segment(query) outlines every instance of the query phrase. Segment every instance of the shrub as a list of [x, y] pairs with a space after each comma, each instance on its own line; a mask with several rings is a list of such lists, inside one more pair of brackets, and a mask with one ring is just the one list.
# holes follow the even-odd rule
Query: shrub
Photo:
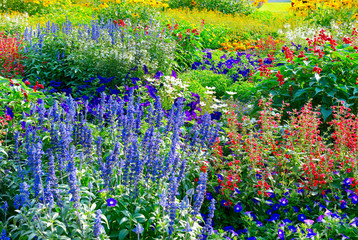
[[309, 46], [306, 51], [302, 51], [297, 55], [287, 47], [283, 48], [284, 53], [287, 60], [287, 64], [272, 68], [267, 68], [261, 65], [260, 70], [256, 75], [259, 78], [263, 77], [262, 83], [258, 85], [258, 90], [265, 94], [272, 94], [276, 106], [284, 102], [289, 103], [291, 109], [299, 109], [311, 98], [313, 106], [321, 105], [321, 112], [325, 120], [333, 114], [331, 107], [342, 102], [351, 108], [356, 110], [358, 106], [356, 99], [357, 86], [357, 74], [353, 67], [357, 59], [356, 47], [354, 42], [358, 34], [354, 28], [352, 38], [345, 37], [342, 44], [338, 44], [332, 37], [327, 35], [323, 29], [314, 40], [307, 39]]
[[119, 85], [124, 85], [128, 79], [126, 79], [127, 74], [132, 70], [144, 65], [148, 66], [148, 71], [153, 73], [159, 71], [167, 73], [173, 64], [175, 42], [164, 34], [157, 23], [146, 27], [137, 26], [139, 27], [131, 26], [130, 22], [118, 21], [113, 22], [108, 22], [104, 25], [94, 21], [91, 25], [84, 25], [77, 29], [68, 21], [64, 23], [61, 30], [54, 25], [47, 24], [44, 31], [39, 30], [38, 35], [35, 37], [33, 32], [27, 30], [25, 33], [25, 51], [28, 58], [24, 63], [26, 67], [25, 76], [35, 80], [38, 77], [48, 83], [53, 80], [60, 81], [66, 81], [66, 84], [73, 85], [82, 85], [83, 82], [99, 75], [104, 78], [109, 78], [114, 77]]
[[96, 12], [98, 17], [100, 21], [102, 20], [106, 22], [110, 20], [123, 19], [130, 19], [131, 22], [135, 24], [138, 23], [145, 23], [150, 24], [151, 19], [155, 19], [158, 14], [159, 10], [167, 7], [167, 4], [165, 2], [157, 1], [149, 1], [145, 0], [139, 1], [128, 0], [126, 1], [120, 1], [120, 3], [109, 3], [109, 6], [105, 8], [99, 8]]
[[195, 1], [187, 0], [181, 0], [177, 1], [173, 0], [169, 0], [169, 6], [172, 8], [180, 8], [182, 7], [197, 8], [201, 10], [216, 10], [221, 12], [225, 14], [245, 14], [247, 15], [251, 13], [255, 10], [254, 6], [248, 1], [244, 0], [199, 0]]
[[[27, 81], [23, 82], [19, 80], [13, 79], [7, 79], [0, 76], [0, 117], [0, 152], [4, 151], [1, 147], [6, 139], [7, 134], [11, 135], [10, 131], [13, 131], [14, 127], [23, 116], [23, 113], [29, 114], [33, 103], [45, 98], [41, 91], [39, 93], [40, 88], [43, 88], [42, 84], [37, 83], [31, 86], [30, 87], [31, 83]], [[8, 139], [7, 141], [4, 145], [8, 145]]]
[[210, 71], [206, 70], [201, 70], [203, 71], [192, 71], [184, 73], [181, 77], [188, 82], [193, 81], [191, 80], [196, 81], [200, 83], [203, 87], [215, 87], [216, 97], [220, 97], [224, 96], [225, 92], [231, 84], [232, 80], [227, 76], [222, 74], [214, 74]]
[[[236, 53], [221, 53], [219, 60], [216, 56], [213, 60], [213, 57], [211, 51], [204, 51], [204, 53], [201, 57], [197, 58], [195, 62], [191, 65], [193, 70], [206, 70], [211, 71], [216, 74], [221, 74], [229, 76], [234, 82], [238, 80], [246, 80], [250, 78], [250, 75], [253, 70], [257, 69], [258, 62], [256, 56], [248, 53], [234, 52]], [[265, 59], [265, 62], [270, 62], [270, 59]]]
[[[238, 81], [234, 83], [228, 88], [228, 91], [235, 92], [234, 98], [236, 98], [242, 101], [246, 102], [255, 98], [259, 97], [257, 93], [256, 84], [253, 83], [248, 81]], [[229, 95], [228, 93], [224, 94], [228, 97]]]
[[10, 37], [2, 33], [0, 33], [0, 76], [3, 76], [9, 78], [15, 78], [23, 75], [24, 69], [22, 63], [24, 59], [24, 58], [21, 52], [22, 48], [21, 43], [22, 43], [22, 39], [18, 39], [17, 37]]
[[[210, 116], [206, 114], [202, 119], [203, 123], [187, 129], [184, 126], [183, 103], [179, 98], [166, 118], [158, 100], [146, 107], [131, 94], [122, 99], [116, 99], [102, 94], [102, 99], [97, 106], [82, 105], [71, 98], [64, 99], [47, 109], [42, 101], [34, 110], [32, 115], [23, 119], [22, 130], [14, 133], [14, 152], [1, 161], [2, 169], [7, 168], [6, 177], [0, 180], [1, 201], [6, 200], [10, 203], [11, 212], [3, 226], [11, 231], [11, 238], [23, 237], [25, 232], [31, 236], [41, 235], [46, 238], [75, 237], [87, 239], [91, 238], [148, 239], [164, 237], [193, 238], [206, 230], [199, 225], [202, 221], [199, 213], [205, 194], [207, 174], [199, 170], [195, 163], [197, 157], [204, 159], [208, 156], [200, 150], [211, 144], [217, 136], [216, 126], [211, 124]], [[194, 178], [200, 179], [195, 183]]]
[[[207, 166], [211, 171], [212, 180], [207, 191], [207, 199], [215, 198], [218, 202], [215, 224], [244, 236], [254, 236], [258, 239], [275, 239], [279, 236], [292, 237], [313, 237], [317, 235], [317, 239], [334, 238], [341, 234], [349, 237], [355, 236], [356, 212], [358, 180], [354, 173], [356, 166], [355, 159], [357, 142], [355, 136], [357, 117], [344, 107], [336, 107], [332, 127], [333, 135], [327, 136], [319, 131], [321, 122], [319, 117], [320, 113], [312, 108], [311, 103], [306, 104], [302, 110], [293, 112], [288, 122], [282, 122], [282, 115], [286, 108], [276, 109], [272, 107], [272, 100], [264, 100], [260, 99], [259, 104], [261, 110], [257, 119], [242, 115], [236, 105], [232, 105], [229, 111], [225, 114], [226, 132], [228, 139], [224, 136], [218, 139], [214, 147], [214, 157]], [[338, 232], [330, 229], [339, 226], [337, 225], [347, 223]], [[274, 237], [267, 238], [267, 231]], [[322, 230], [330, 225], [329, 231]]]

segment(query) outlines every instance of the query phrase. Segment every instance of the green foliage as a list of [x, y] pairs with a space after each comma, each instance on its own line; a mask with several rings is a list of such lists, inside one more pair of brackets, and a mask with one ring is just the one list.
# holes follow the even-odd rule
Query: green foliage
[[32, 102], [36, 102], [40, 98], [44, 98], [44, 94], [41, 92], [35, 92], [31, 89], [23, 82], [20, 80], [11, 79], [12, 84], [10, 84], [10, 80], [0, 76], [0, 111], [3, 112], [5, 106], [11, 108], [14, 114], [14, 118], [18, 118], [22, 116], [22, 111], [29, 112]]
[[53, 81], [60, 81], [69, 86], [78, 86], [99, 75], [105, 78], [116, 77], [116, 85], [132, 84], [130, 80], [126, 78], [128, 73], [133, 69], [137, 67], [142, 69], [143, 65], [146, 65], [150, 73], [161, 71], [167, 74], [173, 64], [174, 55], [173, 50], [176, 43], [167, 34], [162, 32], [162, 27], [158, 24], [154, 23], [146, 29], [141, 28], [137, 29], [130, 27], [130, 22], [126, 21], [127, 27], [116, 26], [118, 31], [114, 33], [116, 41], [113, 45], [111, 36], [105, 29], [101, 29], [100, 36], [97, 40], [93, 40], [91, 36], [81, 37], [77, 30], [71, 31], [67, 34], [61, 31], [55, 34], [46, 35], [43, 40], [36, 38], [32, 38], [32, 47], [30, 42], [25, 42], [29, 50], [41, 40], [42, 50], [30, 51], [26, 53], [27, 58], [24, 60], [25, 72], [25, 76], [31, 79], [35, 79], [39, 78], [46, 83]]
[[119, 4], [110, 4], [109, 7], [100, 9], [96, 12], [99, 20], [101, 21], [103, 19], [106, 23], [108, 20], [129, 19], [133, 24], [142, 23], [150, 23], [151, 19], [155, 19], [158, 14], [158, 8], [149, 7], [148, 5], [138, 4], [127, 4], [124, 0]]
[[[238, 81], [234, 83], [228, 88], [230, 92], [235, 92], [234, 98], [236, 98], [246, 102], [252, 99], [252, 98], [256, 98], [259, 97], [257, 93], [256, 86], [254, 83], [246, 81]], [[226, 92], [226, 96], [230, 96], [227, 94]]]
[[332, 21], [337, 22], [343, 23], [347, 23], [354, 22], [355, 18], [354, 17], [355, 13], [357, 13], [357, 9], [353, 8], [343, 8], [337, 9], [329, 7], [320, 7], [314, 11], [307, 16], [305, 20], [311, 22], [311, 24], [317, 24], [318, 26], [329, 27], [331, 26]]
[[232, 81], [230, 77], [226, 75], [222, 74], [215, 74], [211, 71], [207, 70], [203, 70], [201, 71], [193, 71], [185, 72], [181, 77], [189, 82], [193, 81], [197, 81], [201, 86], [206, 87], [215, 87], [214, 91], [216, 92], [216, 96], [220, 98], [221, 97], [225, 95], [225, 93], [229, 88], [229, 87], [232, 83]]
[[255, 11], [255, 7], [247, 0], [196, 0], [198, 1], [192, 0], [169, 0], [169, 6], [172, 8], [181, 8], [185, 7], [192, 8], [197, 8], [201, 10], [214, 10], [219, 11], [225, 14], [243, 14], [247, 15]]
[[[286, 64], [272, 68], [274, 76], [264, 78], [258, 86], [258, 91], [265, 95], [272, 94], [276, 106], [280, 105], [283, 101], [290, 104], [290, 109], [300, 109], [308, 100], [312, 99], [313, 106], [321, 105], [321, 112], [325, 120], [332, 115], [332, 106], [342, 103], [356, 111], [358, 108], [357, 96], [358, 90], [357, 84], [358, 54], [351, 44], [339, 44], [336, 49], [332, 47], [328, 40], [324, 45], [311, 46], [307, 53], [303, 51], [300, 55], [296, 56], [289, 52], [291, 50], [286, 50], [287, 54], [293, 58]], [[280, 86], [277, 73], [282, 74], [283, 84]], [[326, 36], [322, 30], [320, 36]], [[260, 79], [259, 72], [255, 76]]]

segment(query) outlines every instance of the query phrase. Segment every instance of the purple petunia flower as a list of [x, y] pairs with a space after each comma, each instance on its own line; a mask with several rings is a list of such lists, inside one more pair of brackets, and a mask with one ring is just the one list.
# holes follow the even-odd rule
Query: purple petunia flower
[[350, 178], [347, 178], [343, 181], [345, 185], [350, 185], [352, 182]]
[[311, 238], [317, 235], [312, 229], [307, 229], [307, 236], [305, 237], [310, 238]]
[[325, 216], [329, 216], [332, 215], [332, 212], [329, 210], [327, 208], [324, 214]]
[[306, 216], [303, 214], [299, 214], [298, 216], [298, 220], [302, 222], [305, 220], [306, 220]]
[[278, 221], [280, 216], [280, 215], [276, 213], [272, 215], [268, 221], [270, 222], [274, 221]]
[[297, 228], [295, 226], [291, 225], [288, 226], [288, 227], [291, 232], [295, 233], [297, 230]]
[[323, 222], [324, 216], [325, 215], [321, 215], [317, 218], [317, 222]]
[[108, 200], [107, 198], [107, 205], [108, 207], [112, 207], [116, 206], [117, 202], [117, 200], [113, 198], [109, 198]]
[[206, 192], [206, 197], [208, 201], [211, 201], [213, 198], [211, 193], [210, 192]]
[[283, 198], [279, 200], [281, 206], [287, 206], [288, 202], [289, 201], [285, 198]]
[[274, 204], [272, 208], [274, 211], [279, 210], [280, 206], [280, 205], [276, 203], [277, 204]]
[[235, 205], [234, 208], [235, 212], [241, 212], [243, 208], [241, 205], [241, 203], [239, 203]]
[[291, 223], [293, 222], [289, 219], [287, 218], [283, 220], [283, 223], [286, 225], [290, 223]]
[[313, 220], [307, 219], [303, 221], [305, 222], [305, 223], [309, 225], [311, 225], [315, 222]]
[[280, 239], [284, 239], [284, 237], [285, 235], [283, 230], [282, 229], [278, 229], [278, 235]]

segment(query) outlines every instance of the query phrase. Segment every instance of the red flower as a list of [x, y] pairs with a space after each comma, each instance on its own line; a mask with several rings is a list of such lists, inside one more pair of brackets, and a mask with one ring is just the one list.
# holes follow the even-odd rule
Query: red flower
[[26, 85], [30, 85], [30, 82], [26, 80], [25, 83]]
[[279, 86], [282, 86], [284, 82], [283, 76], [280, 72], [279, 70], [278, 73], [276, 75], [277, 79], [278, 77], [277, 81], [279, 82]]
[[321, 74], [319, 73], [323, 70], [320, 68], [319, 68], [317, 64], [316, 65], [313, 69], [313, 72], [317, 72], [317, 74]]
[[204, 164], [201, 168], [201, 171], [205, 173], [207, 170], [207, 168]]

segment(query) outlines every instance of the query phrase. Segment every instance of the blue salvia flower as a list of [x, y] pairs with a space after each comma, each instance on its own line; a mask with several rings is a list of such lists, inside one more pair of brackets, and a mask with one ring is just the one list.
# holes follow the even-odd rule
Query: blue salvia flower
[[112, 171], [115, 165], [118, 161], [119, 151], [119, 143], [117, 143], [114, 148], [114, 149], [107, 158], [107, 160], [104, 167], [103, 173], [103, 177], [105, 184], [104, 188], [109, 187], [110, 187], [110, 183], [112, 175]]
[[99, 208], [96, 212], [95, 224], [94, 225], [93, 235], [97, 240], [100, 239], [100, 235], [101, 235], [103, 230], [103, 226], [101, 224], [101, 218], [102, 212]]
[[21, 198], [19, 194], [16, 194], [15, 196], [14, 205], [16, 209], [19, 209], [21, 206]]
[[84, 132], [84, 138], [82, 143], [82, 147], [83, 145], [85, 155], [89, 158], [89, 163], [92, 163], [92, 157], [91, 152], [93, 141], [92, 129], [90, 127], [86, 126], [85, 125]]
[[27, 183], [25, 182], [21, 183], [20, 184], [20, 194], [18, 199], [17, 200], [19, 204], [20, 202], [20, 206], [24, 206], [25, 207], [29, 205], [30, 203], [29, 194], [30, 196], [29, 191], [29, 187]]
[[216, 209], [215, 206], [216, 200], [213, 198], [211, 201], [211, 203], [209, 207], [209, 213], [204, 227], [202, 232], [203, 234], [211, 232], [210, 230], [212, 227], [212, 221], [214, 216], [215, 210]]
[[38, 113], [39, 117], [38, 120], [39, 126], [42, 126], [43, 125], [45, 121], [46, 109], [44, 105], [44, 101], [42, 100], [40, 103], [39, 107], [38, 108]]
[[182, 179], [184, 179], [186, 168], [186, 159], [184, 158], [181, 163], [180, 170], [177, 181], [180, 182], [181, 182]]
[[116, 109], [117, 117], [117, 121], [118, 127], [119, 127], [123, 126], [124, 110], [124, 101], [121, 99], [119, 99], [117, 106], [117, 111]]
[[78, 189], [77, 172], [77, 168], [76, 168], [74, 160], [75, 148], [73, 145], [70, 150], [67, 154], [68, 154], [68, 166], [67, 164], [68, 180], [70, 189], [69, 193], [73, 194], [72, 195], [71, 201], [75, 202], [74, 203], [74, 207], [77, 208], [79, 205], [79, 200], [80, 198], [78, 194]]
[[100, 167], [101, 169], [102, 163], [102, 146], [103, 138], [99, 136], [96, 141], [96, 151], [98, 159], [98, 164]]
[[200, 175], [197, 189], [196, 190], [196, 198], [193, 207], [193, 211], [192, 213], [194, 222], [196, 219], [196, 215], [199, 214], [199, 211], [203, 203], [205, 195], [206, 189], [207, 177], [207, 173], [205, 172], [206, 173], [201, 172]]
[[150, 103], [149, 106], [148, 110], [147, 108], [147, 113], [145, 119], [146, 122], [150, 125], [152, 125], [154, 121], [154, 116], [153, 118], [154, 112], [154, 111], [152, 103]]
[[[130, 169], [129, 180], [129, 184], [131, 185], [135, 182], [137, 178], [142, 177], [136, 175], [137, 171], [136, 170], [138, 164], [139, 169], [139, 166], [138, 162], [140, 161], [140, 158], [138, 146], [138, 140], [137, 138], [133, 138], [132, 143], [130, 147]], [[138, 169], [138, 171], [140, 170]], [[139, 179], [138, 180], [139, 182]]]
[[55, 159], [51, 150], [48, 151], [49, 159], [48, 165], [47, 180], [47, 184], [53, 197], [58, 199], [60, 196], [59, 197], [58, 186], [58, 180], [56, 176], [55, 163]]
[[5, 229], [3, 229], [1, 233], [0, 240], [10, 240], [10, 237], [8, 237]]
[[67, 109], [65, 109], [67, 113], [67, 117], [65, 119], [67, 123], [72, 123], [76, 119], [76, 115], [78, 107], [78, 105], [74, 99], [70, 96], [67, 98], [66, 99], [66, 103]]
[[55, 128], [55, 123], [53, 119], [51, 121], [50, 131], [51, 141], [51, 145], [53, 149], [55, 152], [60, 151], [59, 140], [60, 142], [59, 138], [59, 134], [58, 129]]
[[155, 107], [154, 110], [155, 121], [156, 127], [160, 127], [162, 124], [162, 120], [163, 122], [164, 115], [161, 102], [159, 97], [157, 97], [155, 102], [154, 107]]
[[138, 223], [135, 229], [132, 230], [137, 234], [138, 240], [140, 239], [140, 235], [144, 230], [144, 229], [140, 223]]
[[5, 201], [3, 206], [2, 207], [2, 208], [6, 214], [7, 210], [8, 212], [8, 205], [7, 201]]
[[53, 207], [54, 203], [54, 197], [52, 192], [51, 185], [49, 184], [47, 184], [44, 190], [44, 203], [50, 207], [51, 208]]
[[29, 155], [29, 159], [32, 159], [33, 163], [33, 169], [34, 183], [34, 187], [35, 197], [39, 196], [39, 195], [43, 190], [42, 177], [43, 173], [42, 168], [42, 159], [41, 161], [42, 156], [44, 153], [42, 149], [42, 142], [39, 141], [36, 145], [36, 147], [34, 146], [31, 147], [32, 150], [31, 157]]
[[135, 109], [136, 113], [135, 127], [136, 133], [138, 134], [140, 133], [141, 123], [143, 112], [140, 105], [140, 98], [138, 98], [138, 101], [137, 101]]
[[5, 219], [5, 223], [6, 221], [7, 213], [8, 209], [8, 205], [7, 201], [5, 201], [3, 206], [1, 207], [4, 211]]
[[174, 114], [175, 107], [174, 106], [170, 109], [169, 116], [167, 118], [167, 123], [165, 131], [168, 133], [172, 128], [172, 125], [174, 120], [174, 116], [175, 112]]
[[169, 211], [169, 220], [170, 218], [169, 225], [169, 232], [170, 236], [174, 231], [174, 228], [176, 216], [177, 209], [178, 207], [176, 201], [176, 196], [178, 192], [178, 184], [177, 179], [173, 174], [171, 177], [168, 193], [168, 202], [167, 207]]

